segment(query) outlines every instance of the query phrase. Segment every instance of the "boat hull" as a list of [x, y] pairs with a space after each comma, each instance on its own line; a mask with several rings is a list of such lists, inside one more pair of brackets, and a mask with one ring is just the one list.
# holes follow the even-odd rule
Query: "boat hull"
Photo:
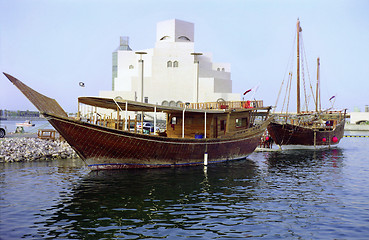
[[267, 121], [262, 125], [253, 129], [249, 128], [249, 132], [237, 137], [221, 139], [200, 139], [170, 138], [151, 135], [138, 134], [125, 131], [108, 128], [62, 117], [45, 114], [48, 120], [53, 126], [72, 147], [87, 164], [92, 170], [109, 169], [142, 168], [176, 167], [183, 166], [200, 165], [204, 164], [205, 153], [209, 164], [230, 160], [245, 158], [254, 151], [258, 144], [261, 136], [270, 121]]
[[281, 145], [294, 145], [317, 146], [327, 146], [334, 145], [338, 144], [343, 136], [344, 132], [344, 127], [345, 121], [343, 120], [333, 129], [317, 128], [312, 128], [293, 125], [287, 123], [283, 124], [275, 122], [270, 123], [267, 128], [270, 135], [276, 144]]
[[34, 124], [28, 124], [20, 123], [16, 123], [16, 126], [25, 127], [31, 127], [36, 125]]

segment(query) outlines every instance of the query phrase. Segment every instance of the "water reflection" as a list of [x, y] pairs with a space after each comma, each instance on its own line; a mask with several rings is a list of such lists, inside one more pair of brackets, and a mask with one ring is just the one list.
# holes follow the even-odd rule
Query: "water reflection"
[[289, 150], [273, 152], [268, 153], [267, 157], [268, 165], [271, 169], [276, 168], [287, 168], [294, 167], [298, 168], [311, 167], [321, 167], [327, 164], [331, 164], [333, 168], [334, 167], [342, 167], [343, 157], [343, 150], [340, 148], [327, 148], [323, 149], [319, 149], [313, 150], [303, 149]]
[[31, 238], [36, 239], [113, 239], [122, 238], [126, 239], [161, 238], [173, 239], [184, 238], [206, 239], [225, 238], [308, 239], [327, 239], [340, 238], [347, 239], [360, 234], [351, 225], [354, 218], [359, 227], [367, 222], [367, 213], [368, 186], [365, 172], [368, 168], [368, 162], [350, 144], [346, 148], [324, 149], [315, 151], [295, 150], [278, 152], [254, 153], [248, 159], [209, 166], [205, 169], [201, 167], [115, 171], [88, 172], [83, 166], [81, 161], [62, 161], [0, 165], [0, 236], [5, 239]]
[[[183, 237], [189, 235], [203, 237], [213, 235], [217, 236], [233, 226], [237, 228], [236, 220], [247, 218], [253, 215], [252, 211], [243, 208], [250, 200], [254, 199], [253, 190], [257, 184], [255, 164], [248, 160], [242, 160], [209, 167], [205, 170], [201, 167], [165, 169], [157, 169], [122, 171], [107, 171], [91, 172], [72, 190], [70, 195], [66, 197], [53, 207], [57, 211], [43, 223], [37, 223], [43, 226], [39, 232], [40, 236], [46, 237], [87, 238], [91, 239], [124, 237], [141, 238], [160, 238], [169, 236]], [[227, 228], [225, 224], [230, 224]]]

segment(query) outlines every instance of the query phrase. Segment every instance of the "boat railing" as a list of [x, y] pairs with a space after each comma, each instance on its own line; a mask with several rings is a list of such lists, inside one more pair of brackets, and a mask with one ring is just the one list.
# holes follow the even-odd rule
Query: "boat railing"
[[186, 106], [186, 108], [197, 109], [235, 109], [252, 108], [256, 108], [263, 107], [263, 101], [261, 100], [255, 100], [251, 101], [229, 101], [213, 102], [193, 103], [180, 103], [179, 106], [183, 108]]

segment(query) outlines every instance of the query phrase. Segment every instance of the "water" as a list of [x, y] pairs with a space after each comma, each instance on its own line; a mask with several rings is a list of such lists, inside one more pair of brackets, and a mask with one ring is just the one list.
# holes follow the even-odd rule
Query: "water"
[[[49, 123], [47, 120], [39, 120], [35, 121], [31, 120], [32, 123], [36, 125], [32, 127], [23, 127], [25, 133], [37, 133], [38, 131], [38, 129], [53, 129], [53, 128]], [[6, 126], [7, 128], [7, 134], [14, 133], [16, 129], [17, 128], [16, 123], [22, 123], [26, 120], [22, 119], [18, 119], [20, 120], [1, 120], [0, 123]]]
[[80, 160], [67, 160], [47, 162], [19, 163], [0, 164], [0, 239], [146, 239], [245, 239], [369, 239], [369, 159], [368, 154], [369, 138], [344, 138], [337, 148], [314, 151], [310, 150], [292, 150], [276, 152], [253, 153], [247, 159], [204, 167], [188, 167], [184, 168], [89, 172]]

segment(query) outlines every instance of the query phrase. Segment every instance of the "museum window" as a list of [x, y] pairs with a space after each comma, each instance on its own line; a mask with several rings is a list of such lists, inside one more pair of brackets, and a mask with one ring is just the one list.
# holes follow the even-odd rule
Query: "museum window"
[[187, 41], [191, 41], [188, 37], [184, 36], [180, 36], [179, 38], [178, 36], [178, 39]]
[[162, 36], [164, 37], [160, 38], [161, 42], [163, 40], [169, 39], [167, 38], [171, 38], [168, 36]]
[[168, 69], [170, 67], [172, 67], [172, 61], [168, 61], [167, 64]]

